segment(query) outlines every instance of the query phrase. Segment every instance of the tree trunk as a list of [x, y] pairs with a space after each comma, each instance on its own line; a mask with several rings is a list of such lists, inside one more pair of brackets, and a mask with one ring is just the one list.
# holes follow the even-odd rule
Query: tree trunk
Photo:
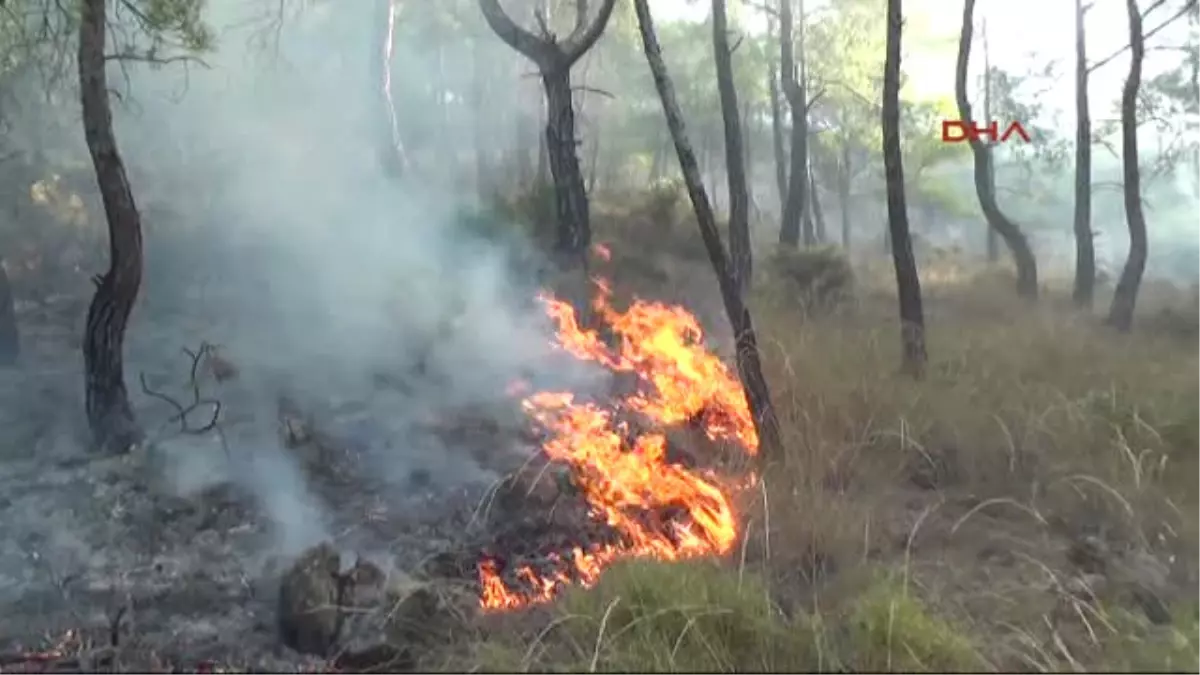
[[548, 149], [545, 134], [538, 134], [537, 153], [536, 187], [540, 189], [544, 186], [548, 185], [550, 181], [550, 176], [548, 158]]
[[554, 182], [558, 225], [556, 236], [555, 249], [561, 266], [585, 268], [591, 235], [588, 201], [576, 146], [574, 103], [572, 95], [570, 69], [595, 43], [603, 33], [615, 6], [615, 0], [604, 0], [597, 15], [589, 21], [586, 2], [577, 2], [575, 27], [565, 39], [560, 40], [555, 36], [537, 36], [516, 25], [500, 6], [499, 0], [478, 0], [481, 11], [490, 28], [508, 45], [536, 64], [542, 79], [546, 97], [547, 122], [545, 136], [550, 172]]
[[[992, 74], [990, 62], [990, 53], [986, 17], [982, 22], [981, 28], [984, 59], [984, 74], [983, 113], [985, 123], [990, 123], [992, 119], [991, 92]], [[989, 226], [985, 226], [987, 260], [992, 264], [999, 260], [999, 243], [994, 229]], [[991, 190], [995, 191], [995, 167], [992, 163], [989, 171], [988, 180]], [[991, 147], [992, 141], [989, 137], [988, 144]]]
[[1110, 325], [1122, 331], [1128, 331], [1132, 328], [1137, 297], [1148, 254], [1147, 228], [1141, 202], [1139, 159], [1137, 132], [1137, 101], [1141, 83], [1144, 54], [1144, 40], [1140, 10], [1135, 0], [1126, 0], [1129, 24], [1131, 60], [1129, 73], [1123, 88], [1121, 107], [1123, 194], [1130, 241], [1128, 256], [1114, 293], [1108, 319]]
[[904, 370], [916, 377], [922, 376], [927, 358], [924, 336], [924, 322], [920, 283], [909, 232], [900, 140], [899, 90], [900, 86], [902, 13], [901, 0], [888, 0], [887, 7], [888, 22], [882, 100], [883, 155], [885, 168], [888, 218], [892, 244], [891, 248], [898, 293]]
[[647, 0], [634, 0], [644, 50], [662, 104], [703, 240], [717, 279], [736, 342], [736, 364], [758, 435], [760, 456], [766, 462], [782, 461], [782, 444], [778, 420], [772, 405], [768, 384], [762, 372], [759, 350], [749, 310], [744, 303], [730, 268], [711, 206], [704, 190], [695, 156], [687, 137], [683, 120], [655, 33]]
[[850, 189], [850, 166], [851, 156], [850, 145], [848, 139], [843, 139], [841, 160], [838, 167], [838, 197], [841, 209], [840, 210], [843, 248], [849, 252], [852, 247]]
[[408, 159], [401, 141], [392, 92], [391, 64], [394, 44], [395, 12], [391, 0], [376, 0], [370, 17], [377, 36], [373, 51], [373, 61], [376, 65], [376, 80], [378, 88], [374, 95], [383, 111], [380, 117], [380, 161], [386, 176], [402, 177], [408, 169]]
[[747, 240], [749, 241], [749, 223], [755, 221], [759, 213], [755, 190], [755, 165], [754, 142], [756, 131], [752, 125], [753, 107], [748, 96], [743, 103], [740, 116], [743, 140], [743, 151], [742, 158], [745, 169], [748, 210]]
[[768, 74], [771, 111], [772, 139], [775, 174], [779, 199], [780, 213], [782, 214], [786, 204], [788, 180], [787, 161], [780, 95], [775, 63], [771, 59]]
[[83, 349], [85, 366], [85, 394], [88, 421], [98, 450], [125, 452], [144, 438], [130, 405], [123, 375], [123, 345], [127, 324], [139, 291], [143, 268], [142, 238], [140, 218], [115, 141], [105, 68], [106, 0], [84, 0], [81, 9], [78, 58], [82, 115], [85, 138], [93, 163], [108, 225], [110, 241], [110, 269], [97, 280], [97, 289], [88, 311]]
[[1088, 68], [1086, 58], [1086, 36], [1084, 20], [1084, 9], [1082, 0], [1076, 0], [1076, 43], [1075, 104], [1077, 117], [1075, 159], [1074, 203], [1074, 217], [1073, 222], [1076, 247], [1076, 265], [1073, 292], [1073, 301], [1078, 308], [1091, 310], [1093, 304], [1095, 275], [1095, 256], [1093, 236], [1091, 225], [1091, 125], [1088, 95]]
[[[990, 228], [996, 230], [1011, 252], [1017, 271], [1017, 291], [1019, 296], [1032, 300], [1037, 299], [1038, 289], [1036, 260], [1027, 240], [1019, 227], [1002, 212], [997, 203], [994, 186], [989, 179], [992, 175], [992, 160], [990, 147], [976, 138], [970, 138], [969, 142], [974, 162], [974, 184], [979, 203]], [[967, 94], [967, 77], [973, 28], [972, 24], [975, 0], [965, 0], [958, 55], [956, 63], [955, 92], [959, 116], [963, 123], [970, 127], [975, 124]]]
[[804, 60], [804, 13], [802, 4], [800, 14], [800, 73], [797, 77], [797, 63], [792, 46], [793, 22], [790, 0], [780, 0], [782, 90], [791, 110], [790, 160], [788, 188], [782, 218], [779, 242], [784, 245], [794, 247], [799, 245], [802, 233], [805, 246], [813, 243], [814, 235], [808, 214], [807, 193], [809, 184], [807, 168], [807, 143], [808, 139], [806, 82], [803, 68]]
[[820, 204], [818, 191], [814, 173], [810, 170], [810, 183], [809, 188], [811, 197], [812, 217], [815, 223], [815, 241], [818, 243], [825, 243], [827, 239], [826, 229], [826, 225], [823, 212]]
[[0, 262], [0, 367], [14, 365], [19, 357], [20, 346], [18, 328], [12, 290], [6, 270], [2, 262]]
[[727, 187], [729, 195], [729, 247], [732, 266], [731, 270], [739, 292], [744, 293], [751, 283], [752, 267], [752, 258], [749, 228], [749, 201], [745, 163], [745, 151], [741, 116], [734, 79], [731, 54], [728, 41], [728, 31], [725, 0], [712, 0], [712, 38], [724, 133]]
[[550, 172], [554, 185], [558, 223], [555, 246], [555, 252], [565, 260], [582, 260], [590, 243], [590, 225], [588, 201], [578, 157], [569, 67], [544, 72], [542, 76], [547, 102], [547, 124], [545, 133]]

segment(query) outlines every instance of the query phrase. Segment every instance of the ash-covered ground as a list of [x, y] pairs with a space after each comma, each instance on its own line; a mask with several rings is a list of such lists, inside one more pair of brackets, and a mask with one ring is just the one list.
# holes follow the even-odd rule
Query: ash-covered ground
[[[261, 344], [263, 329], [250, 330], [216, 314], [174, 312], [172, 303], [142, 303], [129, 330], [126, 384], [149, 438], [143, 446], [124, 456], [103, 456], [90, 451], [83, 407], [83, 363], [78, 345], [88, 297], [83, 292], [19, 307], [25, 349], [19, 368], [0, 372], [0, 428], [4, 429], [0, 482], [0, 650], [43, 649], [71, 631], [104, 643], [119, 612], [122, 640], [142, 655], [153, 654], [167, 667], [189, 669], [206, 659], [262, 669], [291, 668], [301, 656], [279, 647], [275, 613], [280, 572], [304, 548], [329, 539], [351, 564], [361, 554], [384, 569], [417, 570], [428, 557], [464, 546], [485, 524], [479, 506], [490, 485], [536, 452], [516, 403], [478, 380], [472, 396], [462, 396], [462, 382], [450, 383], [458, 368], [478, 371], [478, 364], [439, 362], [435, 349], [416, 359], [410, 350], [357, 361], [352, 369], [331, 354], [325, 363], [312, 354], [298, 363], [295, 350]], [[187, 406], [195, 396], [189, 385], [192, 360], [182, 349], [198, 350], [203, 342], [220, 345], [217, 354], [237, 371], [232, 377], [203, 358], [197, 380], [201, 397], [222, 404], [217, 428], [199, 435], [179, 428], [173, 406], [141, 391], [140, 374], [149, 388]], [[205, 425], [212, 409], [202, 404], [189, 414], [189, 430]]]

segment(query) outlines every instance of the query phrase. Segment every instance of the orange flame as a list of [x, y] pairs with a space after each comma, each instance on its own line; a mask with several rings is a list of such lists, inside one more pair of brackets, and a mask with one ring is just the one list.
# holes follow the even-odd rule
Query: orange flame
[[[541, 573], [526, 565], [514, 571], [526, 588], [518, 590], [505, 585], [497, 561], [486, 558], [480, 562], [481, 606], [486, 610], [513, 609], [550, 600], [572, 582], [589, 587], [597, 582], [603, 569], [619, 558], [635, 557], [674, 560], [729, 552], [737, 541], [738, 523], [727, 492], [745, 481], [724, 481], [712, 472], [689, 468], [667, 461], [667, 437], [660, 428], [689, 421], [697, 422], [711, 440], [734, 442], [750, 455], [757, 453], [758, 439], [739, 379], [703, 343], [703, 333], [695, 317], [682, 308], [638, 300], [622, 313], [612, 307], [609, 286], [597, 279], [598, 293], [591, 308], [612, 334], [612, 348], [596, 331], [582, 328], [571, 305], [546, 295], [540, 298], [557, 327], [556, 345], [577, 358], [597, 362], [613, 371], [636, 374], [641, 389], [620, 399], [609, 409], [590, 402], [578, 402], [570, 392], [535, 392], [523, 399], [522, 408], [550, 434], [541, 449], [552, 460], [567, 466], [593, 517], [618, 533], [621, 543], [577, 547], [567, 556], [550, 554], [554, 572]], [[636, 434], [618, 413], [638, 414], [660, 429]]]

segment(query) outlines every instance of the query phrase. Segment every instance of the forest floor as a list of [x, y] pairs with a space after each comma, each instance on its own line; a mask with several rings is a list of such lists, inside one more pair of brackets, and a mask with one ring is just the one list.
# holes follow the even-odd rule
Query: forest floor
[[[784, 430], [786, 461], [738, 501], [743, 538], [727, 559], [679, 563], [623, 562], [609, 569], [593, 589], [572, 589], [555, 602], [498, 614], [477, 614], [469, 579], [437, 605], [454, 616], [408, 655], [407, 668], [426, 670], [814, 671], [1175, 670], [1200, 669], [1197, 594], [1198, 357], [1194, 317], [1163, 313], [1156, 301], [1194, 312], [1194, 304], [1150, 287], [1138, 331], [1122, 337], [1067, 311], [1052, 291], [1037, 309], [1016, 303], [1003, 272], [970, 273], [945, 260], [924, 267], [930, 365], [921, 382], [898, 374], [898, 329], [885, 260], [858, 269], [852, 298], [830, 311], [802, 313], [791, 288], [767, 265], [752, 299], [764, 361]], [[312, 372], [297, 380], [294, 364], [262, 365], [239, 357], [238, 328], [216, 316], [140, 313], [129, 335], [130, 387], [153, 442], [123, 457], [96, 457], [86, 450], [78, 334], [87, 299], [81, 292], [19, 308], [25, 349], [21, 368], [0, 373], [0, 425], [7, 431], [0, 480], [0, 672], [89, 669], [210, 671], [356, 669], [280, 647], [276, 622], [280, 574], [307, 547], [328, 539], [348, 558], [360, 554], [385, 571], [426, 579], [430, 559], [459, 556], [503, 524], [480, 512], [491, 486], [535, 453], [534, 438], [514, 405], [483, 410], [439, 407], [420, 391], [431, 383], [410, 364], [385, 359], [351, 377]], [[710, 327], [723, 325], [714, 285], [693, 231], [657, 235], [652, 248], [618, 217], [601, 214], [596, 229], [613, 253], [601, 272], [615, 281], [618, 300], [635, 295], [688, 304]], [[202, 340], [217, 344], [239, 372], [218, 382], [210, 365], [199, 374], [200, 395], [222, 401], [220, 433], [190, 434], [170, 426], [171, 406], [143, 392], [136, 376], [185, 405], [191, 401], [188, 349]], [[716, 328], [718, 351], [729, 351]]]

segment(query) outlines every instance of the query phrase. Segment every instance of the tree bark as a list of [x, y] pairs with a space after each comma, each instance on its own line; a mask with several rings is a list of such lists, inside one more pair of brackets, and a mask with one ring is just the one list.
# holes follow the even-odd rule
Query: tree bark
[[18, 327], [12, 290], [8, 275], [2, 261], [0, 261], [0, 367], [13, 366], [19, 357], [20, 348]]
[[596, 17], [589, 22], [584, 1], [577, 4], [574, 29], [563, 41], [551, 35], [539, 37], [516, 25], [501, 7], [498, 0], [479, 0], [479, 6], [490, 28], [507, 44], [533, 62], [540, 72], [546, 97], [547, 122], [545, 137], [550, 173], [554, 183], [558, 224], [554, 249], [564, 267], [586, 267], [586, 257], [591, 238], [588, 200], [578, 156], [570, 69], [595, 43], [603, 32], [615, 6], [615, 0], [604, 0]]
[[[968, 140], [973, 155], [974, 165], [974, 181], [977, 197], [989, 227], [996, 230], [1011, 252], [1017, 272], [1017, 291], [1020, 296], [1035, 301], [1039, 292], [1036, 261], [1028, 242], [1020, 228], [1001, 211], [996, 200], [994, 186], [988, 178], [993, 175], [991, 149], [976, 137]], [[967, 95], [967, 78], [973, 29], [973, 19], [975, 0], [965, 0], [958, 54], [956, 63], [955, 92], [959, 116], [963, 123], [969, 126], [975, 125]]]
[[97, 289], [88, 311], [83, 347], [85, 367], [85, 393], [87, 417], [97, 449], [123, 453], [144, 438], [129, 402], [123, 371], [123, 350], [126, 327], [140, 288], [143, 269], [142, 235], [140, 218], [117, 146], [113, 130], [105, 67], [106, 19], [106, 0], [84, 0], [81, 9], [78, 55], [78, 65], [84, 135], [92, 160], [109, 230], [110, 244], [110, 268], [97, 282]]
[[891, 248], [898, 293], [904, 370], [916, 378], [923, 374], [927, 357], [924, 336], [924, 322], [920, 283], [909, 232], [900, 140], [900, 123], [899, 100], [901, 62], [902, 0], [888, 0], [887, 7], [888, 20], [882, 102], [883, 155], [885, 168], [888, 218], [892, 244]]
[[797, 64], [792, 43], [793, 21], [790, 0], [780, 0], [782, 91], [790, 107], [792, 122], [790, 139], [791, 144], [788, 189], [782, 218], [779, 241], [784, 246], [798, 247], [802, 234], [805, 245], [813, 245], [815, 238], [811, 219], [808, 215], [808, 136], [806, 75], [804, 65], [804, 11], [801, 3], [799, 32], [800, 48], [800, 73], [797, 77]]
[[1147, 228], [1141, 202], [1139, 155], [1137, 133], [1137, 101], [1141, 83], [1143, 62], [1145, 54], [1141, 12], [1135, 0], [1126, 0], [1129, 25], [1131, 61], [1129, 73], [1123, 88], [1121, 107], [1123, 193], [1130, 243], [1127, 259], [1114, 292], [1107, 323], [1121, 331], [1128, 331], [1132, 328], [1137, 297], [1148, 254]]
[[729, 195], [729, 247], [732, 266], [731, 270], [739, 292], [743, 293], [749, 288], [752, 277], [752, 257], [749, 227], [749, 201], [745, 161], [745, 151], [740, 110], [734, 79], [731, 52], [729, 46], [725, 0], [712, 0], [712, 36], [716, 74], [724, 132], [727, 187]]
[[1088, 90], [1088, 70], [1086, 58], [1086, 38], [1083, 0], [1075, 0], [1076, 44], [1075, 101], [1077, 119], [1076, 132], [1074, 196], [1074, 217], [1073, 221], [1076, 249], [1076, 263], [1073, 292], [1073, 300], [1076, 306], [1082, 309], [1091, 309], [1093, 304], [1095, 279], [1095, 256], [1093, 235], [1091, 227], [1091, 126]]
[[725, 307], [735, 338], [737, 356], [736, 363], [749, 408], [755, 423], [759, 442], [759, 456], [765, 462], [775, 462], [783, 459], [783, 448], [778, 420], [772, 404], [768, 384], [763, 374], [757, 341], [749, 310], [744, 303], [728, 262], [712, 208], [704, 189], [695, 155], [687, 138], [684, 122], [658, 43], [647, 0], [634, 0], [644, 51], [660, 98], [704, 243], [716, 276]]
[[[986, 17], [981, 26], [984, 62], [983, 118], [989, 124], [992, 120], [992, 104], [991, 94], [992, 74]], [[989, 226], [985, 228], [987, 261], [994, 264], [999, 258], [999, 242], [994, 229]], [[990, 165], [989, 174], [987, 178], [992, 191], [995, 192], [995, 168], [994, 163]], [[989, 137], [988, 144], [991, 147], [992, 141]]]

